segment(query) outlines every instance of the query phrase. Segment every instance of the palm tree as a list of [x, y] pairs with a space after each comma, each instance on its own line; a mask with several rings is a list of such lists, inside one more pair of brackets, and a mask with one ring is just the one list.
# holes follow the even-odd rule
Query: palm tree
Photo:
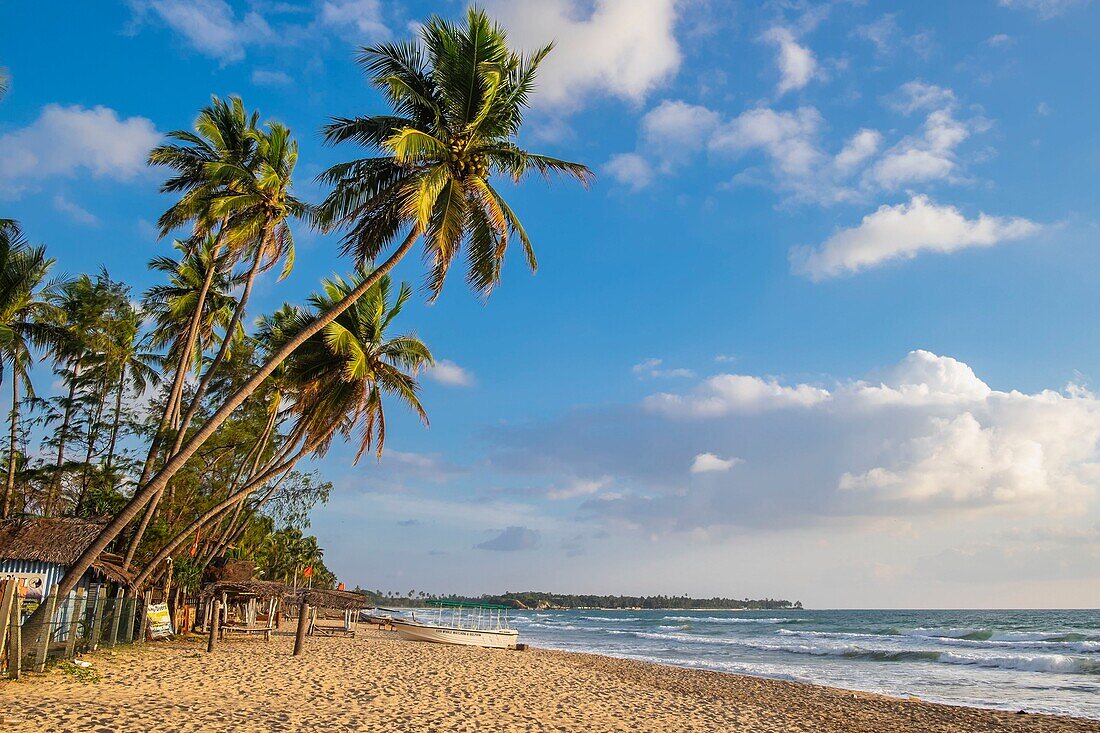
[[[308, 454], [324, 456], [336, 434], [349, 439], [358, 429], [360, 436], [356, 461], [372, 446], [380, 458], [385, 438], [384, 396], [390, 395], [402, 401], [426, 423], [428, 419], [418, 398], [417, 371], [433, 363], [428, 347], [413, 335], [388, 336], [388, 331], [411, 295], [410, 285], [403, 284], [394, 300], [390, 278], [384, 276], [369, 292], [295, 352], [285, 363], [282, 387], [293, 395], [290, 410], [295, 421], [285, 445], [262, 468], [255, 468], [244, 485], [206, 511], [160, 550], [134, 582], [139, 586], [187, 538], [279, 476], [287, 476], [299, 459]], [[269, 348], [278, 349], [282, 342], [293, 339], [299, 329], [311, 323], [315, 314], [285, 307], [264, 322], [260, 332]], [[312, 295], [309, 302], [316, 312], [325, 312], [371, 275], [361, 270], [346, 281], [338, 276], [323, 282], [323, 292]], [[277, 480], [260, 501], [270, 499], [278, 485]]]
[[0, 98], [3, 98], [9, 88], [10, 82], [10, 76], [6, 68], [0, 67]]
[[27, 244], [18, 225], [12, 220], [0, 220], [0, 382], [6, 368], [10, 369], [12, 396], [7, 473], [2, 503], [0, 503], [0, 519], [9, 517], [14, 496], [16, 468], [19, 459], [18, 442], [20, 413], [20, 382], [25, 383], [27, 394], [33, 397], [34, 393], [28, 370], [32, 362], [31, 347], [46, 347], [52, 340], [55, 333], [49, 324], [56, 318], [51, 301], [50, 285], [44, 282], [55, 260], [46, 257], [44, 247], [32, 247]]
[[152, 350], [152, 335], [139, 336], [142, 325], [142, 314], [127, 302], [127, 306], [112, 329], [105, 358], [110, 376], [109, 381], [115, 384], [115, 402], [105, 467], [105, 472], [109, 474], [115, 457], [119, 432], [123, 413], [122, 402], [124, 395], [128, 390], [139, 397], [149, 387], [158, 385], [160, 381], [159, 367], [163, 365], [164, 359]]
[[[209, 199], [209, 213], [222, 219], [225, 245], [231, 252], [251, 250], [251, 265], [244, 278], [244, 287], [227, 330], [231, 333], [240, 326], [257, 274], [274, 266], [281, 260], [285, 262], [279, 279], [285, 278], [293, 267], [294, 255], [293, 236], [287, 220], [302, 218], [309, 208], [291, 193], [292, 177], [298, 154], [298, 145], [290, 136], [289, 128], [277, 123], [267, 123], [268, 131], [250, 130], [249, 135], [255, 139], [255, 155], [247, 165], [233, 160], [207, 164], [206, 169], [210, 183], [218, 189]], [[197, 411], [214, 375], [228, 354], [231, 340], [223, 339], [218, 352], [206, 371], [182, 420], [171, 453], [176, 452], [182, 443], [189, 425]]]
[[465, 243], [469, 261], [467, 280], [476, 291], [487, 293], [498, 279], [508, 243], [513, 236], [521, 241], [530, 265], [536, 265], [530, 241], [517, 216], [489, 182], [492, 175], [505, 175], [518, 182], [534, 171], [545, 176], [560, 172], [587, 183], [593, 176], [586, 166], [524, 151], [514, 143], [533, 88], [537, 67], [551, 49], [550, 45], [526, 57], [509, 50], [504, 31], [479, 10], [470, 9], [462, 26], [434, 17], [421, 30], [421, 43], [380, 44], [363, 50], [359, 59], [376, 87], [385, 93], [393, 114], [334, 120], [325, 131], [330, 143], [353, 140], [372, 148], [377, 155], [333, 167], [324, 177], [336, 185], [317, 216], [324, 229], [348, 228], [343, 247], [361, 262], [376, 259], [400, 239], [400, 243], [378, 267], [343, 298], [281, 346], [175, 453], [86, 548], [58, 585], [58, 593], [66, 594], [102, 551], [165, 486], [195, 452], [294, 350], [324, 329], [378, 283], [422, 238], [433, 269], [428, 282], [437, 293], [455, 256]]

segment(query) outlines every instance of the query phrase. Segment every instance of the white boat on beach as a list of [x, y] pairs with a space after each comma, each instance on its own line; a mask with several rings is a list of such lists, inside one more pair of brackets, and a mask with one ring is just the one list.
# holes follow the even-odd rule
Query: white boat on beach
[[409, 640], [508, 649], [515, 649], [519, 632], [508, 625], [507, 607], [493, 604], [482, 604], [451, 601], [436, 601], [433, 608], [411, 611], [408, 618], [393, 617], [389, 622], [401, 638]]

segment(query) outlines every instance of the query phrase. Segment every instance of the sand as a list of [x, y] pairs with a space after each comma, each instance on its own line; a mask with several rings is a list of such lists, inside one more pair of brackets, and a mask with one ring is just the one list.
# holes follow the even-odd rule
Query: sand
[[541, 650], [505, 651], [404, 642], [388, 632], [361, 630], [356, 639], [308, 638], [304, 656], [292, 658], [290, 637], [226, 639], [208, 656], [202, 639], [150, 644], [87, 655], [102, 679], [95, 683], [80, 680], [59, 670], [0, 684], [0, 730], [16, 733], [50, 731], [417, 731], [765, 731], [931, 733], [943, 731], [1100, 731], [1100, 721], [994, 711], [902, 700], [809, 685], [663, 666], [590, 655]]

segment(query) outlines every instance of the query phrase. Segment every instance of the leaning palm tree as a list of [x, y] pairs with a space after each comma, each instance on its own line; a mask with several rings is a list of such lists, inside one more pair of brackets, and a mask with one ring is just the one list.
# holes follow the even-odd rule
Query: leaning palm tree
[[[275, 494], [280, 482], [304, 455], [324, 456], [337, 436], [347, 439], [359, 432], [356, 462], [372, 447], [380, 459], [385, 438], [384, 396], [397, 398], [427, 424], [427, 416], [419, 400], [416, 374], [433, 362], [428, 346], [411, 334], [391, 336], [388, 331], [412, 294], [411, 286], [403, 283], [394, 299], [389, 277], [382, 277], [368, 293], [349, 307], [319, 333], [308, 339], [283, 365], [282, 387], [293, 394], [289, 411], [293, 424], [283, 445], [263, 467], [253, 467], [252, 475], [220, 502], [211, 507], [160, 549], [134, 581], [139, 586], [190, 536], [208, 524], [219, 520], [220, 515], [243, 504], [253, 493], [266, 488], [257, 504], [267, 501]], [[309, 298], [313, 312], [283, 307], [274, 318], [265, 319], [261, 332], [267, 346], [276, 350], [313, 322], [315, 312], [326, 312], [371, 275], [360, 270], [347, 280], [337, 277], [323, 282], [323, 291]]]
[[373, 156], [330, 168], [325, 177], [335, 187], [317, 215], [324, 229], [345, 228], [344, 249], [362, 263], [388, 255], [367, 278], [278, 349], [184, 444], [142, 487], [73, 564], [57, 588], [66, 594], [102, 551], [207, 440], [289, 355], [336, 319], [366, 293], [423, 239], [431, 270], [427, 282], [437, 293], [456, 255], [465, 247], [468, 259], [467, 280], [477, 292], [488, 293], [498, 281], [506, 249], [513, 238], [519, 240], [532, 267], [536, 264], [530, 241], [518, 217], [489, 180], [502, 175], [518, 182], [532, 173], [570, 175], [586, 184], [593, 176], [586, 166], [528, 152], [515, 144], [534, 83], [537, 67], [550, 50], [550, 45], [526, 57], [509, 50], [504, 31], [479, 10], [471, 9], [460, 26], [435, 17], [422, 27], [420, 40], [364, 48], [359, 58], [373, 85], [382, 91], [392, 108], [391, 114], [334, 120], [325, 131], [329, 142], [354, 141], [371, 148]]
[[54, 263], [54, 259], [46, 257], [44, 246], [32, 247], [26, 243], [17, 224], [10, 220], [0, 220], [0, 382], [6, 371], [10, 371], [12, 394], [7, 472], [0, 512], [0, 518], [8, 518], [14, 496], [16, 468], [19, 458], [18, 444], [20, 413], [20, 383], [24, 384], [28, 395], [34, 396], [29, 370], [32, 363], [32, 347], [45, 347], [53, 341], [55, 335], [51, 323], [56, 320], [55, 309], [51, 302], [50, 285], [45, 280]]

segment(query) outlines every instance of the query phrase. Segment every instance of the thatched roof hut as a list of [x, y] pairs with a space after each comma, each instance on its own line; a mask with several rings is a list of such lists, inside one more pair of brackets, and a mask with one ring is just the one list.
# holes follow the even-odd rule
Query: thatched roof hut
[[[92, 543], [104, 527], [103, 523], [90, 520], [73, 518], [19, 518], [0, 521], [0, 572], [4, 571], [6, 565], [11, 565], [10, 572], [22, 572], [14, 568], [16, 564], [57, 566], [64, 568], [71, 566]], [[93, 569], [114, 582], [129, 585], [133, 580], [122, 568], [122, 558], [104, 552], [92, 565]]]

